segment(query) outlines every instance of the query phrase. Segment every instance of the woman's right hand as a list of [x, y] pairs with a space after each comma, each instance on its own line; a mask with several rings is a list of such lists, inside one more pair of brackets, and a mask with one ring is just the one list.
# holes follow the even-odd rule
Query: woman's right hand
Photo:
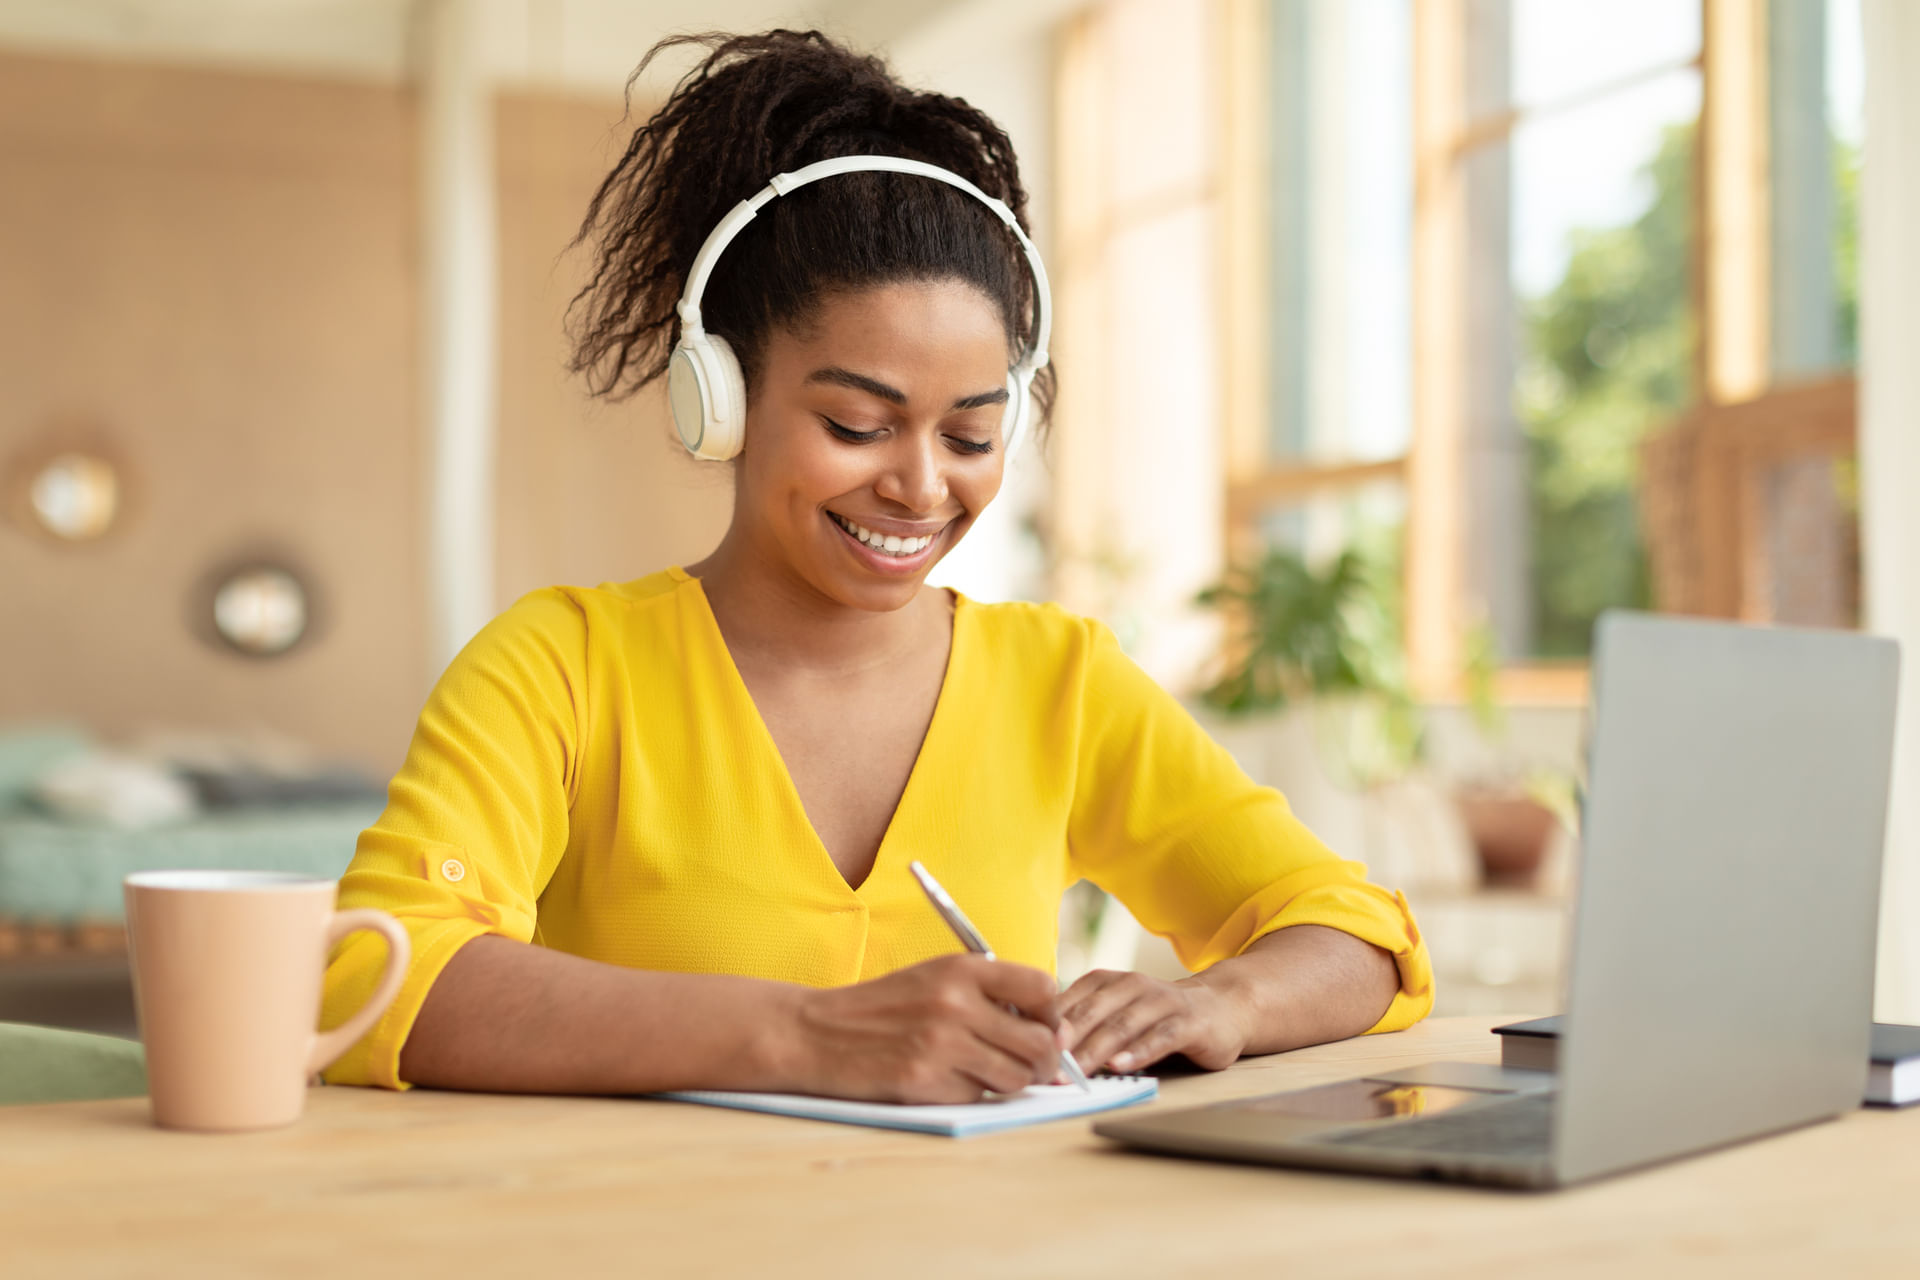
[[1059, 1069], [1057, 989], [1052, 976], [1034, 968], [963, 953], [927, 961], [880, 978], [844, 987], [808, 991], [797, 1004], [797, 1053], [792, 1064], [796, 1087], [817, 1095], [905, 1103], [964, 1103], [977, 1101], [985, 1091], [1012, 1092], [1054, 1079]]

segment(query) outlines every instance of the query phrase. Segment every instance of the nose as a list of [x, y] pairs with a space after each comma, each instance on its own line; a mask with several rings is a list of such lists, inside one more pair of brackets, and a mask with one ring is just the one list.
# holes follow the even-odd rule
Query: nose
[[948, 498], [946, 462], [933, 433], [901, 432], [891, 443], [881, 475], [876, 480], [875, 491], [881, 497], [916, 513], [931, 512], [943, 506]]

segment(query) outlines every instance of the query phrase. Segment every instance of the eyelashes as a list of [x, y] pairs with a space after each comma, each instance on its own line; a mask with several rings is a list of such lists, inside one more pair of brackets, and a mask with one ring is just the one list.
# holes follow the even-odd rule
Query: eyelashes
[[851, 443], [868, 443], [878, 438], [881, 432], [877, 431], [862, 432], [855, 431], [829, 419], [823, 419], [828, 428], [836, 437]]
[[[836, 438], [855, 444], [871, 443], [882, 435], [881, 431], [858, 432], [824, 417], [822, 421]], [[980, 455], [992, 452], [994, 447], [990, 440], [975, 441], [950, 436], [945, 438], [950, 448], [958, 452], [971, 455]]]

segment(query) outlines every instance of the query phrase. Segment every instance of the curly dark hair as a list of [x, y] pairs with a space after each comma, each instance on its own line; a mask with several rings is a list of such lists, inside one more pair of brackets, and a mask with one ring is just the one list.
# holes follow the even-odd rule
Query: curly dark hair
[[[597, 397], [622, 400], [663, 374], [680, 329], [675, 308], [697, 250], [726, 212], [779, 174], [825, 158], [856, 154], [891, 154], [944, 166], [1007, 204], [1026, 229], [1026, 195], [1009, 138], [990, 118], [961, 99], [904, 88], [879, 58], [856, 53], [819, 32], [780, 29], [752, 35], [710, 33], [669, 36], [654, 45], [628, 82], [628, 94], [653, 59], [678, 46], [705, 47], [707, 54], [631, 138], [623, 155], [595, 193], [573, 246], [597, 241], [594, 270], [567, 310], [571, 362]], [[918, 176], [871, 172], [842, 175], [798, 190], [768, 204], [720, 258], [702, 298], [702, 324], [731, 342], [751, 385], [772, 327], [804, 325], [813, 309], [831, 293], [902, 281], [959, 279], [978, 288], [1001, 311], [1012, 356], [1024, 349], [1031, 329], [1033, 284], [1015, 239], [991, 211], [963, 192]], [[1052, 406], [1055, 375], [1046, 367], [1033, 382], [1036, 417], [1044, 424]]]

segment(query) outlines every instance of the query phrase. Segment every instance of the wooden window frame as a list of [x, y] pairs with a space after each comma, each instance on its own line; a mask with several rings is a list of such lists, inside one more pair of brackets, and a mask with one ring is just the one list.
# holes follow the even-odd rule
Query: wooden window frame
[[[1464, 381], [1471, 356], [1465, 324], [1467, 209], [1463, 162], [1472, 152], [1506, 142], [1522, 123], [1582, 107], [1686, 69], [1700, 74], [1701, 102], [1695, 176], [1693, 302], [1699, 330], [1694, 355], [1700, 399], [1692, 413], [1716, 443], [1767, 413], [1753, 405], [1775, 395], [1827, 406], [1836, 422], [1853, 404], [1853, 378], [1825, 380], [1814, 388], [1772, 388], [1768, 346], [1769, 232], [1766, 0], [1701, 0], [1701, 47], [1696, 56], [1647, 67], [1553, 101], [1468, 119], [1466, 71], [1468, 0], [1414, 0], [1413, 15], [1413, 417], [1411, 446], [1404, 456], [1376, 461], [1273, 459], [1266, 455], [1265, 320], [1265, 209], [1264, 5], [1258, 0], [1225, 0], [1222, 119], [1227, 122], [1222, 253], [1228, 404], [1226, 543], [1230, 555], [1243, 555], [1259, 544], [1258, 523], [1264, 512], [1382, 481], [1399, 481], [1406, 491], [1406, 633], [1409, 676], [1417, 697], [1454, 702], [1464, 697], [1466, 436]], [[1524, 662], [1507, 666], [1496, 675], [1496, 695], [1518, 705], [1580, 705], [1589, 695], [1587, 663]], [[1753, 579], [1733, 530], [1749, 502], [1747, 479], [1727, 477], [1727, 526], [1706, 571], [1726, 600], [1705, 612], [1752, 617], [1752, 604], [1723, 584]], [[1830, 422], [1816, 430], [1823, 450], [1841, 452], [1840, 428]]]

